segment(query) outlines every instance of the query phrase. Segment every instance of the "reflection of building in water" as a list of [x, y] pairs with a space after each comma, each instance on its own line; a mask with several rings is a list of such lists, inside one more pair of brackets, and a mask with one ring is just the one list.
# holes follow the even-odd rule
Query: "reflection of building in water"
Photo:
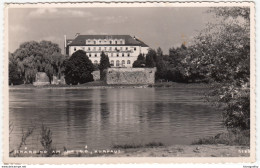
[[78, 50], [84, 50], [89, 58], [94, 64], [98, 64], [100, 61], [101, 52], [103, 51], [109, 58], [112, 67], [132, 67], [133, 62], [136, 60], [139, 54], [147, 54], [150, 47], [140, 40], [135, 37], [131, 37], [130, 35], [79, 35], [77, 32], [75, 39], [66, 39], [65, 35], [65, 53], [70, 56]]
[[[135, 129], [134, 131], [139, 131], [137, 130], [136, 130], [137, 126], [138, 125], [142, 123], [143, 125], [146, 121], [145, 120], [147, 117], [147, 112], [153, 109], [154, 107], [153, 103], [155, 98], [154, 95], [154, 91], [153, 89], [149, 89], [149, 91], [145, 89], [144, 90], [140, 89], [138, 92], [134, 91], [130, 88], [130, 89], [125, 88], [123, 89], [114, 89], [108, 90], [107, 97], [108, 104], [108, 108], [110, 112], [110, 116], [109, 121], [111, 123], [119, 123], [120, 128], [118, 129], [122, 129], [123, 127], [128, 128], [130, 132], [131, 127]], [[141, 99], [143, 101], [135, 101]], [[151, 96], [147, 97], [147, 95], [148, 94]]]

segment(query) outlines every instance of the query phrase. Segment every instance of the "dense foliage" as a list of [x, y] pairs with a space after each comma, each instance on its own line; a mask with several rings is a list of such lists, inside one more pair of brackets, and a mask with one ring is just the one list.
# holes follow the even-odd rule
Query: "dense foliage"
[[146, 56], [146, 64], [145, 62], [146, 67], [151, 68], [155, 67], [156, 65], [157, 55], [155, 50], [151, 49], [150, 48]]
[[14, 58], [12, 54], [10, 52], [9, 55], [9, 85], [13, 85], [20, 84], [22, 81], [21, 77], [19, 73], [17, 63]]
[[99, 68], [100, 72], [100, 79], [103, 80], [105, 76], [104, 71], [106, 69], [110, 67], [110, 64], [109, 57], [102, 51], [101, 55]]
[[51, 82], [53, 75], [61, 76], [60, 75], [63, 70], [63, 63], [65, 59], [65, 57], [61, 54], [61, 50], [58, 45], [49, 41], [42, 41], [40, 42], [33, 41], [29, 42], [26, 42], [20, 45], [20, 47], [12, 54], [13, 56], [13, 65], [12, 63], [10, 68], [14, 68], [12, 66], [17, 66], [17, 68], [19, 75], [25, 83], [32, 83], [35, 79], [36, 73], [39, 72], [46, 72]]
[[204, 72], [205, 78], [217, 83], [211, 95], [217, 102], [224, 103], [224, 111], [223, 116], [225, 125], [229, 128], [250, 129], [250, 29], [249, 8], [231, 8], [225, 7], [227, 8], [212, 8], [211, 12], [215, 14], [218, 21], [209, 25], [209, 26], [196, 37], [194, 46], [192, 46], [193, 53], [200, 56], [195, 63], [199, 65], [201, 72]]
[[179, 47], [169, 49], [169, 58], [158, 56], [162, 54], [158, 48], [157, 55], [156, 66], [158, 70], [157, 75], [157, 79], [163, 79], [178, 82], [206, 82], [211, 83], [213, 87], [212, 91], [209, 95], [209, 100], [210, 100], [219, 104], [223, 107], [224, 124], [229, 128], [250, 129], [250, 45], [249, 8], [241, 8], [235, 7], [227, 8], [212, 8], [209, 12], [214, 14], [216, 18], [213, 23], [209, 23], [206, 28], [199, 33], [194, 39], [192, 45], [188, 46], [182, 45]]
[[71, 85], [82, 84], [88, 82], [93, 81], [93, 75], [91, 74], [94, 70], [94, 66], [91, 61], [86, 55], [86, 52], [82, 50], [79, 50], [72, 54], [72, 56], [66, 61], [65, 70], [65, 79], [67, 84], [73, 84]]
[[134, 61], [133, 66], [134, 68], [143, 67], [145, 66], [145, 62], [146, 63], [144, 54], [139, 53], [141, 54], [138, 55], [138, 57], [136, 61]]

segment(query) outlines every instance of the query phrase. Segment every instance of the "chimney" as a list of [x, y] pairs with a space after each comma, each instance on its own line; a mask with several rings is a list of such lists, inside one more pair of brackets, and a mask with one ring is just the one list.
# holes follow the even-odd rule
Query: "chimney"
[[80, 33], [76, 33], [75, 38], [80, 35]]

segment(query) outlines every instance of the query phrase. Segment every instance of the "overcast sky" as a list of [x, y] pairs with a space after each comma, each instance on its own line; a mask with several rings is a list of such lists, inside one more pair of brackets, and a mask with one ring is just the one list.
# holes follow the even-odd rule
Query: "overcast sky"
[[166, 55], [170, 47], [181, 45], [184, 41], [189, 43], [194, 36], [200, 31], [211, 18], [210, 14], [206, 13], [207, 8], [164, 8], [159, 8], [41, 8], [19, 9], [9, 9], [9, 51], [12, 52], [16, 50], [22, 42], [34, 40], [34, 41], [49, 40], [58, 44], [63, 51], [64, 41], [64, 35], [67, 35], [67, 38], [74, 38], [76, 33], [85, 34], [127, 34], [138, 37], [151, 47], [155, 49], [161, 47]]

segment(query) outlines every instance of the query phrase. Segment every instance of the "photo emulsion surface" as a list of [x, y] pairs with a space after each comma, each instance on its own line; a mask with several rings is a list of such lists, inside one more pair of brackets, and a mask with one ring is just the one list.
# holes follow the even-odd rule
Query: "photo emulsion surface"
[[5, 56], [7, 97], [5, 115], [5, 160], [10, 163], [32, 163], [35, 158], [37, 163], [42, 163], [40, 159], [45, 159], [44, 163], [49, 163], [48, 158], [56, 158], [73, 163], [73, 159], [79, 159], [77, 163], [88, 163], [79, 158], [112, 159], [150, 158], [150, 162], [163, 160], [174, 163], [176, 158], [181, 158], [183, 162], [190, 159], [202, 159], [202, 162], [219, 162], [226, 158], [234, 162], [253, 161], [255, 157], [255, 139], [254, 60], [254, 3], [207, 3], [207, 5], [190, 3], [182, 4], [174, 3], [166, 5], [162, 3], [98, 4], [76, 4], [5, 4]]

